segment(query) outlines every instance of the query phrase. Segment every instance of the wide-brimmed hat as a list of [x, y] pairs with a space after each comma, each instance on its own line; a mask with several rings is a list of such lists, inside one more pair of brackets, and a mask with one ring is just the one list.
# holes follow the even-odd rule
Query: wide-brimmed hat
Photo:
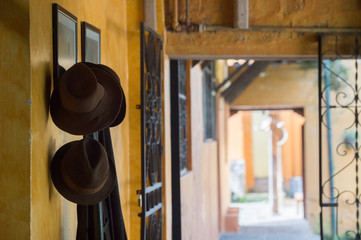
[[86, 135], [103, 129], [112, 125], [119, 115], [124, 96], [119, 80], [107, 71], [100, 67], [90, 67], [85, 63], [78, 63], [74, 65], [63, 74], [59, 82], [59, 86], [54, 89], [50, 102], [50, 113], [55, 124], [61, 129], [69, 133], [76, 135]]
[[[120, 86], [123, 98], [120, 111], [118, 115], [114, 121], [110, 126], [111, 127], [117, 126], [118, 125], [124, 120], [126, 112], [126, 101], [123, 89], [122, 88], [120, 84]], [[87, 62], [82, 62], [85, 64], [89, 67], [92, 68], [100, 68], [106, 71], [114, 77], [119, 83], [120, 81], [120, 80], [117, 74], [112, 69], [105, 65], [100, 64], [96, 64]]]
[[90, 205], [95, 204], [105, 199], [112, 191], [114, 187], [116, 178], [116, 172], [114, 164], [108, 156], [103, 146], [97, 141], [89, 137], [86, 137], [79, 141], [73, 141], [62, 146], [56, 153], [53, 158], [51, 165], [51, 176], [54, 185], [60, 194], [70, 201], [82, 205]]

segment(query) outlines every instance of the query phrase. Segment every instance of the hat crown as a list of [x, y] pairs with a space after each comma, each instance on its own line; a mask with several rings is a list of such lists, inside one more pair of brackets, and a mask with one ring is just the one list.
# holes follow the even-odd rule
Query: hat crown
[[67, 70], [62, 76], [59, 83], [59, 93], [61, 102], [64, 108], [68, 110], [68, 111], [81, 113], [88, 112], [94, 109], [99, 103], [102, 99], [104, 95], [104, 89], [102, 85], [98, 83], [97, 78], [89, 67], [82, 63], [77, 63]]
[[93, 193], [99, 190], [105, 183], [109, 175], [109, 165], [107, 155], [105, 150], [103, 146], [97, 141], [88, 137], [81, 140], [76, 142], [71, 146], [69, 150], [64, 156], [61, 172], [67, 185], [75, 191], [83, 193]]
[[[50, 113], [55, 125], [64, 131], [76, 135], [87, 135], [118, 124], [124, 119], [126, 106], [125, 105], [124, 93], [115, 72], [100, 64], [93, 64], [85, 62], [81, 62], [74, 65], [62, 74], [58, 84], [56, 84], [50, 100]], [[96, 90], [94, 91], [94, 85]]]

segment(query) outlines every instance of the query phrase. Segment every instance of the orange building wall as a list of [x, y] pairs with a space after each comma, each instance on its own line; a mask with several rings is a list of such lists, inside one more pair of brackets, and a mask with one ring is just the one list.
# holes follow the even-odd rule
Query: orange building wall
[[[288, 133], [288, 138], [284, 145], [282, 145], [282, 164], [283, 178], [288, 187], [289, 179], [298, 176], [302, 177], [303, 173], [302, 168], [303, 168], [302, 161], [303, 152], [302, 151], [302, 127], [304, 123], [304, 117], [298, 114], [291, 110], [279, 110], [277, 113], [279, 117], [279, 121], [283, 121], [286, 129]], [[248, 190], [254, 186], [255, 177], [254, 179], [254, 164], [252, 156], [252, 126], [252, 111], [241, 111], [236, 114], [241, 115], [244, 121], [237, 124], [242, 125], [243, 129], [242, 136], [244, 140], [243, 141], [244, 157], [246, 165], [246, 185]], [[256, 151], [260, 151], [260, 146], [255, 145]]]
[[249, 190], [253, 188], [255, 183], [254, 173], [253, 158], [252, 130], [252, 113], [249, 111], [244, 111], [243, 113], [242, 111], [243, 123], [243, 139], [244, 137], [243, 143], [244, 155], [246, 170], [246, 189]]
[[236, 113], [229, 117], [227, 123], [228, 131], [227, 138], [228, 136], [227, 143], [228, 157], [228, 161], [244, 159], [244, 140], [243, 135], [244, 137], [243, 126], [243, 121], [242, 114], [240, 113]]
[[302, 158], [303, 154], [302, 149], [302, 127], [305, 121], [303, 117], [296, 113], [291, 110], [281, 111], [279, 117], [280, 115], [280, 121], [283, 121], [285, 123], [285, 127], [288, 132], [288, 138], [286, 142], [282, 147], [282, 157], [283, 177], [288, 187], [289, 181], [292, 177], [300, 176], [301, 177], [303, 176], [302, 167], [303, 167], [302, 162]]

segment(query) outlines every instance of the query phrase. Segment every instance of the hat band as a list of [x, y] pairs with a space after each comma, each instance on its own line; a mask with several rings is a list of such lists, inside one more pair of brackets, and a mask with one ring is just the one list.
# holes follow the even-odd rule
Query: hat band
[[102, 189], [106, 182], [109, 176], [109, 171], [108, 171], [104, 180], [100, 185], [94, 188], [84, 188], [80, 187], [74, 183], [68, 175], [63, 171], [62, 172], [62, 176], [64, 180], [68, 187], [72, 189], [72, 190], [81, 194], [92, 194], [97, 192]]

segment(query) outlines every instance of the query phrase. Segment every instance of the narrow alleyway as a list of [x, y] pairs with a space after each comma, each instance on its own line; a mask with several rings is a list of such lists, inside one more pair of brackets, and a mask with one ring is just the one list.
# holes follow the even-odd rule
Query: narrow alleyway
[[296, 220], [285, 220], [280, 222], [264, 223], [240, 227], [240, 233], [225, 233], [221, 234], [219, 240], [319, 240], [320, 236], [312, 233], [310, 228], [305, 220], [301, 219]]

